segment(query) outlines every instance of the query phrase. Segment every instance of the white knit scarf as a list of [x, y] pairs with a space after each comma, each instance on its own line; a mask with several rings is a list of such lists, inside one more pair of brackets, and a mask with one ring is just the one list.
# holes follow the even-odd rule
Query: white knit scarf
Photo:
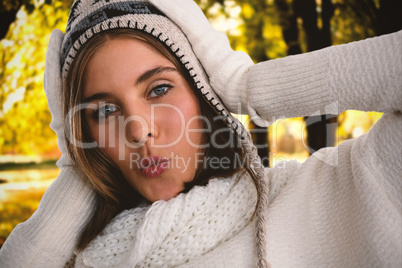
[[123, 211], [111, 221], [102, 233], [95, 238], [83, 252], [78, 254], [76, 266], [83, 262], [88, 267], [157, 267], [176, 266], [205, 253], [234, 236], [239, 232], [249, 223], [254, 212], [257, 198], [256, 190], [248, 174], [241, 172], [230, 178], [212, 179], [205, 187], [197, 186], [187, 193], [166, 201], [157, 201], [150, 206]]

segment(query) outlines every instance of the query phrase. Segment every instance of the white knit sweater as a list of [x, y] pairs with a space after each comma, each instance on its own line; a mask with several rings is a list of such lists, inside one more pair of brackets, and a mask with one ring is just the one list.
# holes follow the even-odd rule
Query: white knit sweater
[[[249, 82], [249, 96], [252, 105], [261, 116], [269, 120], [285, 117], [307, 116], [316, 113], [340, 113], [347, 109], [385, 112], [383, 116], [369, 133], [353, 140], [345, 141], [337, 147], [323, 149], [317, 152], [302, 164], [291, 162], [265, 171], [270, 184], [270, 203], [267, 213], [267, 258], [273, 267], [402, 267], [402, 166], [401, 162], [402, 156], [402, 31], [394, 34], [349, 44], [329, 48], [314, 52], [261, 63], [251, 67]], [[0, 267], [62, 267], [71, 256], [79, 233], [93, 208], [93, 193], [76, 178], [71, 167], [63, 167], [59, 177], [46, 193], [38, 209], [28, 221], [16, 227], [0, 252]], [[181, 248], [198, 248], [197, 252], [188, 251], [186, 256], [192, 256], [180, 267], [253, 267], [255, 263], [254, 222], [250, 222], [232, 232], [226, 230], [225, 235], [232, 234], [220, 240], [204, 228], [196, 235], [210, 237], [211, 245], [207, 248], [197, 246], [198, 240], [183, 235]], [[163, 231], [143, 234], [148, 237], [144, 245], [148, 248], [160, 249], [154, 242], [159, 240], [161, 234], [169, 236], [169, 232]], [[177, 231], [174, 218], [166, 219], [172, 231]], [[239, 200], [249, 200], [246, 195], [239, 195]], [[212, 213], [206, 219], [211, 220], [218, 216]], [[113, 222], [107, 227], [113, 232]], [[246, 206], [241, 201], [236, 206]], [[186, 233], [189, 227], [182, 229]]]

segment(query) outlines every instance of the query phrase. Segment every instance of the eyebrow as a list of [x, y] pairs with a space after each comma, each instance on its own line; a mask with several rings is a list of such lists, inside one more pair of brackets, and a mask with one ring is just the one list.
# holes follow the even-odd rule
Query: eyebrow
[[[153, 68], [146, 71], [139, 77], [135, 83], [135, 85], [137, 85], [147, 80], [156, 75], [160, 74], [164, 72], [179, 72], [176, 68], [164, 66], [160, 66]], [[89, 103], [93, 101], [102, 100], [107, 99], [112, 97], [112, 94], [106, 93], [97, 93], [88, 97], [83, 100], [84, 103]]]
[[160, 74], [164, 72], [178, 72], [176, 68], [171, 67], [167, 67], [159, 66], [154, 68], [153, 68], [146, 71], [138, 78], [135, 84], [136, 85], [137, 85], [149, 79], [153, 76]]
[[108, 93], [98, 93], [93, 95], [92, 95], [88, 97], [83, 100], [83, 103], [89, 103], [93, 101], [100, 100], [102, 100], [107, 99], [112, 97], [112, 95]]

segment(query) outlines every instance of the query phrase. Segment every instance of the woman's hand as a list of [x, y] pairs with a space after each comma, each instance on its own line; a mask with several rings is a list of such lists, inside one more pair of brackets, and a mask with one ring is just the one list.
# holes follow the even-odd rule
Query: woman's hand
[[171, 1], [161, 0], [150, 0], [150, 2], [156, 6], [181, 28], [189, 40], [196, 55], [209, 76], [211, 85], [216, 92], [231, 112], [239, 114], [247, 113], [247, 90], [248, 72], [253, 63], [250, 57], [245, 53], [241, 51], [235, 51], [231, 49], [228, 38], [224, 33], [214, 30], [201, 10], [193, 0], [175, 0]]

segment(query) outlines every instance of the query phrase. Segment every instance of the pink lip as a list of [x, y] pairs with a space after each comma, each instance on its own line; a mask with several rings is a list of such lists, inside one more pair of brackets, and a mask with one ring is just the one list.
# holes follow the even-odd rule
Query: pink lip
[[169, 159], [163, 157], [155, 156], [149, 156], [151, 157], [142, 158], [140, 162], [140, 171], [144, 177], [153, 178], [161, 175], [166, 171], [168, 167]]

